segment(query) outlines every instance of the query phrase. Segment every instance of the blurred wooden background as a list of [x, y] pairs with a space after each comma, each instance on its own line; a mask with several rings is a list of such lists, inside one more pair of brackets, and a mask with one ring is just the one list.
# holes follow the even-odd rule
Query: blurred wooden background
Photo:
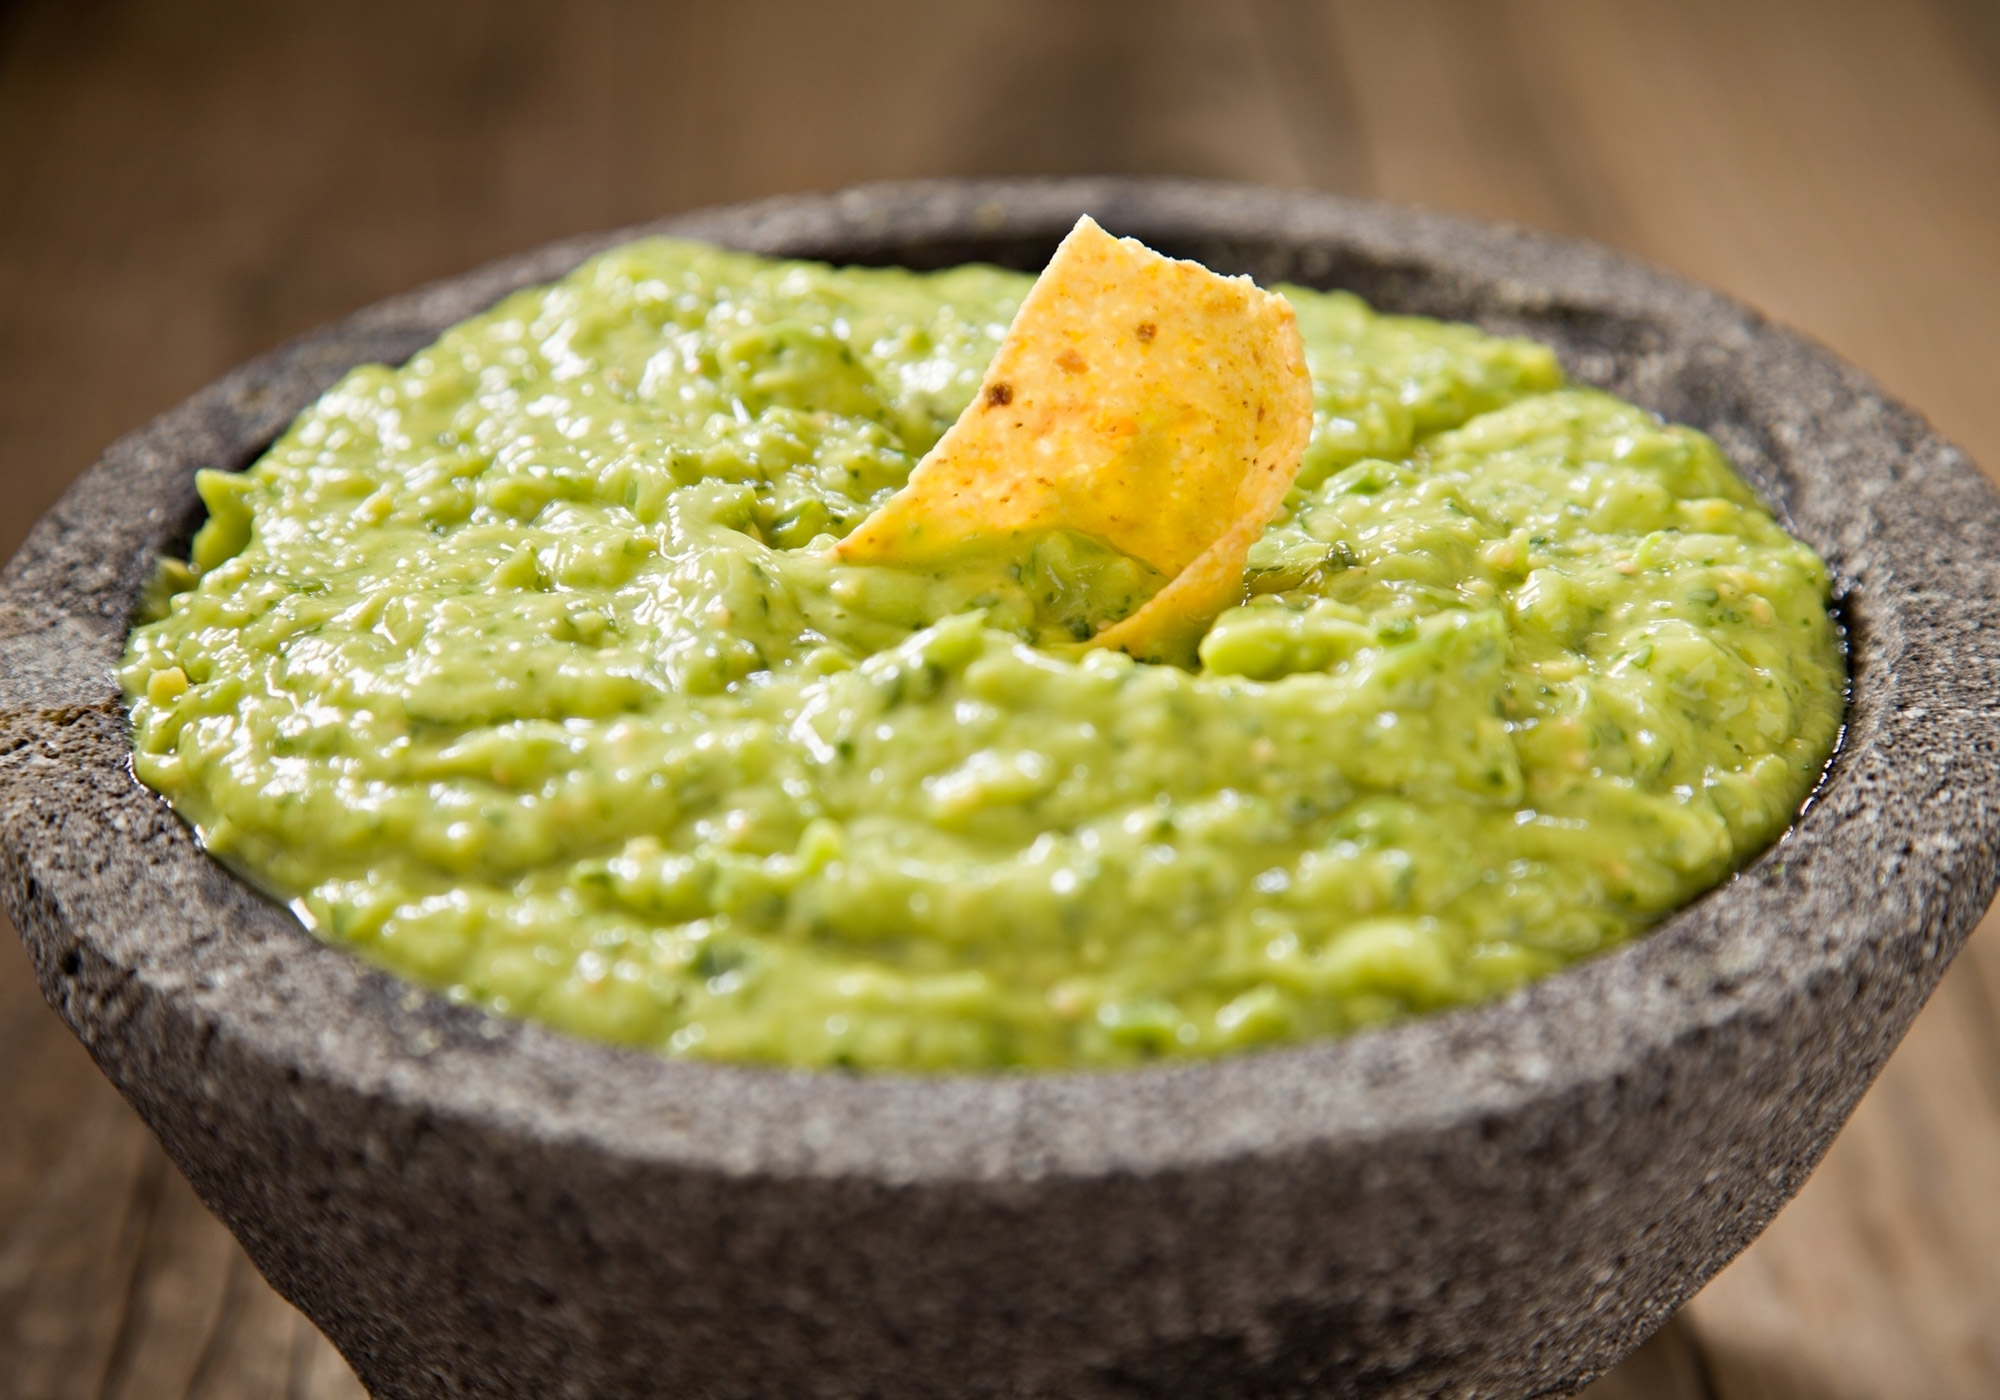
[[[1589, 236], [1714, 284], [1813, 334], [1876, 375], [1989, 465], [2000, 468], [2000, 0], [700, 0], [520, 0], [481, 6], [389, 0], [283, 5], [236, 0], [0, 0], [0, 556], [104, 445], [243, 357], [379, 296], [552, 237], [714, 202], [905, 175], [1124, 171], [1226, 176], [1382, 196]], [[2000, 927], [1991, 915], [1802, 1197], [1660, 1337], [1589, 1393], [1596, 1400], [1891, 1400], [2000, 1394]], [[361, 1393], [337, 1355], [262, 1282], [36, 995], [16, 941], [0, 937], [0, 1396], [12, 1400], [329, 1400]]]

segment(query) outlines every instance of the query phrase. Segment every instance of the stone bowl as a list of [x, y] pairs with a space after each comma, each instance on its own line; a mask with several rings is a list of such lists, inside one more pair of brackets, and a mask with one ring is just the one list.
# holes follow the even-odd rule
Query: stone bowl
[[153, 556], [183, 547], [199, 518], [194, 469], [244, 466], [317, 394], [358, 361], [398, 361], [511, 288], [548, 279], [637, 229], [563, 242], [381, 304], [240, 368], [112, 448], [40, 524], [0, 580], [0, 887], [50, 1000], [272, 1283], [317, 1322], [379, 1397], [1059, 1397], [1063, 1400], [1556, 1395], [1581, 1386], [1637, 1344], [1759, 1231], [1808, 1174], [1929, 993], [1995, 888], [2000, 783], [2000, 501], [1965, 456], [1831, 355], [1716, 294], [1579, 243], [1339, 198], [1206, 183], [1082, 180], [897, 185], [699, 213], [652, 227], [760, 251], [930, 268], [976, 258], [1036, 268], [1079, 213], [1219, 269], [1354, 289], [1384, 308], [1457, 318], [1551, 342], [1574, 374], [1711, 433], [1839, 577], [1854, 673], [1846, 739], [1815, 799], [1777, 846], [1641, 941], [1491, 1004], [1338, 1040], [1172, 1068], [1039, 1075], [867, 1076], [671, 1063], [452, 1006], [328, 948], [201, 853], [187, 828], [131, 775], [125, 715], [111, 673]]

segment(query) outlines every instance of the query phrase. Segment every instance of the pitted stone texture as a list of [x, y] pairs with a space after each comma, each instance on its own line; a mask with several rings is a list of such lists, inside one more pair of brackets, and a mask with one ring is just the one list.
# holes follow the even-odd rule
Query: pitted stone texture
[[1173, 1069], [1028, 1077], [871, 1078], [669, 1063], [446, 1005], [329, 949], [203, 856], [180, 821], [133, 779], [112, 669], [147, 562], [196, 524], [195, 468], [243, 465], [349, 364], [405, 357], [450, 323], [639, 229], [561, 244], [395, 300], [248, 365], [114, 447], [39, 526], [0, 582], [0, 892], [24, 933], [46, 994], [273, 1282], [323, 1326], [379, 1397], [742, 1397], [1060, 1397], [1064, 1400], [1551, 1395], [1579, 1386], [1631, 1348], [1752, 1237], [1799, 1185], [1905, 1029], [1994, 890], [2000, 811], [2000, 502], [1968, 460], [1848, 367], [1718, 295], [1580, 244], [1328, 197], [1186, 182], [1065, 181], [890, 186], [697, 214], [656, 227], [761, 251], [930, 267], [978, 258], [1035, 268], [1079, 213], [1220, 270], [1353, 288], [1385, 308], [1454, 317], [1551, 341], [1575, 375], [1713, 433], [1843, 581], [1855, 665], [1849, 733], [1820, 795], [1779, 846], [1641, 942], [1487, 1006], [1337, 1041]]

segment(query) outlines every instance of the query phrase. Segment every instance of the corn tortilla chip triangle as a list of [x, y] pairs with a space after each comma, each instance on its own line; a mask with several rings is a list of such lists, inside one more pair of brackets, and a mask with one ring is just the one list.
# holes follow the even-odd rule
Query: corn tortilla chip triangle
[[1117, 647], [1143, 659], [1182, 658], [1215, 615], [1240, 598], [1245, 555], [1278, 509], [1299, 467], [1311, 427], [1312, 395], [1302, 342], [1290, 304], [1241, 277], [1225, 277], [1108, 234], [1086, 216], [1065, 239], [1018, 311], [974, 400], [895, 494], [834, 548], [835, 558], [852, 563], [921, 564], [983, 539], [1023, 538], [1060, 528], [1089, 535], [1169, 576], [1169, 582], [1139, 609], [1098, 634], [1089, 645]]

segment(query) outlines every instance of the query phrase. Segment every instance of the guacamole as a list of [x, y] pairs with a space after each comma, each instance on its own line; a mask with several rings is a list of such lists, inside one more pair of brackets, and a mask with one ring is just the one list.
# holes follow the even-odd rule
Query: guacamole
[[1179, 667], [1079, 645], [1162, 586], [1157, 573], [1090, 538], [1061, 532], [916, 568], [835, 563], [827, 550], [890, 494], [966, 405], [1031, 278], [976, 265], [938, 273], [828, 268], [652, 239], [611, 251], [454, 328], [403, 366], [352, 370], [246, 472], [200, 474], [208, 515], [186, 563], [164, 565], [123, 664], [138, 774], [194, 825], [208, 850], [292, 908], [319, 936], [454, 999], [668, 1055], [876, 1069], [1110, 1066], [1329, 1035], [1487, 998], [1618, 944], [1722, 878], [1783, 830], [1814, 783], [1841, 725], [1845, 666], [1822, 560], [1779, 527], [1706, 436], [1568, 382], [1545, 346], [1375, 311], [1353, 296], [1290, 287], [1316, 390], [1313, 439], [1284, 509], [1252, 551], [1242, 594]]

